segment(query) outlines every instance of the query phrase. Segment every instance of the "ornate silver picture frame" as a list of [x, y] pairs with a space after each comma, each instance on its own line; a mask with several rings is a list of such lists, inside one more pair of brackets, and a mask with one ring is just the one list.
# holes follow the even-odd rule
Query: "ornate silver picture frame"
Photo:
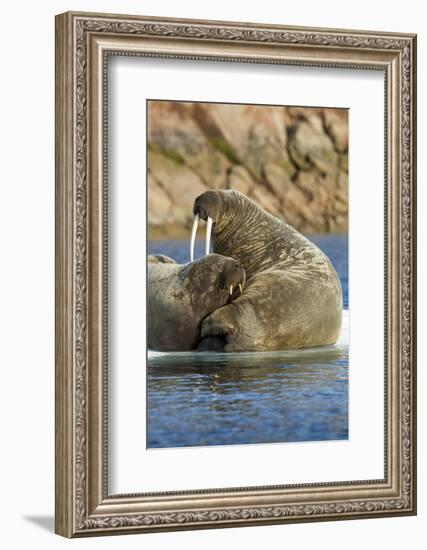
[[[56, 17], [56, 510], [56, 533], [69, 537], [157, 531], [407, 515], [416, 514], [416, 95], [416, 35], [407, 34], [260, 25], [244, 23], [185, 20], [69, 12]], [[170, 491], [116, 495], [108, 492], [107, 305], [106, 187], [107, 169], [107, 61], [110, 56], [133, 56], [241, 63], [325, 67], [382, 71], [384, 75], [385, 249], [384, 277], [385, 281], [384, 450], [384, 478], [353, 481], [186, 491]]]

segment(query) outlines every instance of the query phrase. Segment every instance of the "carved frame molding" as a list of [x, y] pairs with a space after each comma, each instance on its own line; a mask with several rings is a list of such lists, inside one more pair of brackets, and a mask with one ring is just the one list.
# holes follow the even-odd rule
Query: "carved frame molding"
[[[66, 537], [137, 532], [416, 514], [416, 334], [415, 187], [416, 165], [416, 35], [274, 26], [239, 23], [184, 20], [69, 12], [56, 17], [56, 514], [56, 532]], [[107, 59], [109, 55], [132, 55], [237, 62], [291, 64], [303, 66], [361, 68], [384, 71], [385, 79], [386, 294], [385, 437], [385, 479], [359, 482], [310, 484], [273, 487], [258, 487], [109, 496], [107, 484], [106, 307], [106, 137]]]

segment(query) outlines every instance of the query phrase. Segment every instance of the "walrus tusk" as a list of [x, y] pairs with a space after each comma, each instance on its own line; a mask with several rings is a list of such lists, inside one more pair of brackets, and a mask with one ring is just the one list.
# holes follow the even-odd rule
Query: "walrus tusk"
[[205, 255], [208, 255], [210, 252], [210, 242], [212, 227], [213, 222], [212, 218], [208, 215], [207, 222], [206, 234], [205, 245]]
[[241, 295], [243, 293], [242, 284], [238, 283], [240, 284], [238, 285], [240, 290]]
[[199, 217], [198, 213], [197, 215], [196, 213], [194, 220], [192, 228], [190, 246], [190, 261], [192, 262], [194, 259], [194, 254], [195, 240], [197, 232]]
[[231, 296], [233, 292], [233, 285], [230, 285], [229, 293], [230, 295]]

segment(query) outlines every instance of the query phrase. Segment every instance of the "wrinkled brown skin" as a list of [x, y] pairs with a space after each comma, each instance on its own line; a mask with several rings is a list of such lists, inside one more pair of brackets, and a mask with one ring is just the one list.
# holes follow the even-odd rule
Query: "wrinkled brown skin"
[[206, 318], [202, 325], [200, 349], [218, 349], [218, 340], [223, 342], [225, 352], [283, 350], [322, 346], [335, 343], [340, 333], [342, 314], [342, 291], [339, 278], [329, 259], [320, 249], [293, 228], [269, 214], [242, 193], [232, 190], [206, 191], [196, 199], [193, 210], [204, 220], [209, 215], [213, 220], [212, 240], [214, 252], [234, 257], [246, 271], [246, 284], [243, 294], [230, 304], [218, 309]]
[[[196, 261], [183, 265], [174, 263], [170, 258], [165, 261], [167, 257], [157, 258], [153, 256], [148, 257], [147, 266], [148, 276], [147, 283], [148, 313], [147, 317], [148, 331], [148, 348], [160, 351], [188, 351], [195, 348], [200, 338], [201, 321], [209, 314], [226, 304], [240, 294], [238, 287], [239, 283], [244, 286], [245, 278], [245, 273], [236, 260], [215, 254], [211, 254]], [[236, 289], [230, 297], [230, 284]]]

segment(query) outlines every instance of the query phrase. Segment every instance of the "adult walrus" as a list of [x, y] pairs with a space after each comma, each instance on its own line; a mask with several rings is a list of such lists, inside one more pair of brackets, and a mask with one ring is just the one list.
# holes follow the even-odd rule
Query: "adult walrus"
[[208, 315], [237, 297], [243, 290], [245, 282], [245, 272], [236, 260], [216, 254], [212, 254], [193, 262], [183, 265], [175, 263], [172, 259], [161, 255], [149, 256], [147, 261], [148, 333], [148, 348], [160, 351], [187, 351], [195, 348], [200, 338], [200, 326], [203, 319]]
[[[208, 343], [201, 342], [202, 349], [206, 349], [215, 338], [222, 340], [226, 352], [237, 351], [282, 350], [321, 346], [335, 343], [340, 333], [342, 310], [342, 292], [339, 277], [326, 255], [310, 241], [289, 225], [269, 214], [242, 193], [232, 190], [214, 190], [203, 193], [194, 202], [195, 229], [199, 218], [207, 220], [206, 250], [209, 251], [209, 230], [213, 229], [213, 252], [234, 257], [246, 271], [246, 285], [243, 294], [230, 304], [216, 310], [203, 321], [201, 333]], [[193, 237], [191, 248], [195, 245]]]

